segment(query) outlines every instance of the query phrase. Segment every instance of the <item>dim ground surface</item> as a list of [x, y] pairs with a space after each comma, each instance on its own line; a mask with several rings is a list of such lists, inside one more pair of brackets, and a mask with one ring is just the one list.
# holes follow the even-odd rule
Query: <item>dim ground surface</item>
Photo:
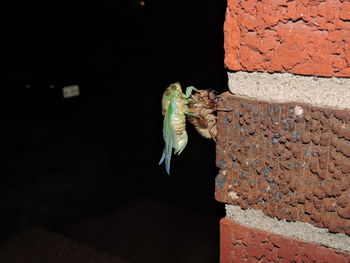
[[0, 262], [26, 263], [51, 262], [82, 263], [104, 263], [133, 262], [137, 263], [148, 262], [184, 262], [198, 262], [209, 263], [218, 261], [219, 243], [218, 218], [205, 215], [177, 206], [167, 204], [149, 199], [141, 198], [125, 201], [118, 209], [98, 214], [93, 214], [82, 216], [67, 224], [50, 230], [42, 227], [34, 227], [22, 230], [2, 241], [0, 248]]

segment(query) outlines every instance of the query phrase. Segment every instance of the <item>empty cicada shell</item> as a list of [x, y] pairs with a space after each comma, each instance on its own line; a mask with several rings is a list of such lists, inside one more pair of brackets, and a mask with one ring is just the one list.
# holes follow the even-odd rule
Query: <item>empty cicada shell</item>
[[188, 105], [189, 111], [193, 114], [187, 115], [188, 121], [193, 124], [195, 128], [199, 133], [201, 135], [206, 138], [212, 138], [216, 143], [217, 127], [216, 123], [217, 119], [216, 114], [217, 101], [217, 97], [215, 91], [211, 90], [199, 90], [194, 94], [192, 96], [192, 101]]

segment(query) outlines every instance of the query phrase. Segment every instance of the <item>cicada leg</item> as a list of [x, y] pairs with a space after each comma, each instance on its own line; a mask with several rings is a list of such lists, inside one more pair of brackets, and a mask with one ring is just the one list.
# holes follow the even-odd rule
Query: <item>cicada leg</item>
[[209, 127], [209, 131], [208, 129], [209, 133], [214, 141], [216, 144], [217, 142], [216, 138], [217, 134], [214, 134], [212, 130], [215, 128], [216, 124], [214, 125], [210, 128]]
[[197, 114], [194, 113], [190, 111], [186, 111], [185, 114], [191, 117], [198, 117]]
[[193, 96], [190, 98], [186, 99], [186, 104], [196, 103], [200, 103], [197, 99], [193, 98]]
[[192, 93], [192, 90], [198, 91], [198, 89], [194, 88], [196, 87], [190, 86], [186, 88], [185, 97], [186, 99], [190, 97]]

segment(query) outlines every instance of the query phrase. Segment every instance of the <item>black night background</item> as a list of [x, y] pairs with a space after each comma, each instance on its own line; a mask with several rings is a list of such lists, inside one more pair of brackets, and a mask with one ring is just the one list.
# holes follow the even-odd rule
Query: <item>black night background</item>
[[[217, 169], [215, 165], [215, 143], [198, 135], [188, 123], [189, 142], [182, 154], [172, 158], [170, 177], [166, 174], [164, 166], [158, 165], [163, 149], [161, 103], [162, 93], [169, 84], [179, 80], [183, 88], [192, 85], [200, 89], [216, 89], [219, 93], [226, 90], [226, 71], [224, 67], [223, 29], [226, 1], [182, 1], [138, 0], [81, 2], [55, 1], [26, 1], [1, 4], [0, 25], [1, 30], [0, 59], [0, 112], [1, 116], [0, 171], [0, 262], [205, 262], [219, 262], [219, 219], [224, 216], [224, 205], [215, 201], [214, 191]], [[79, 84], [80, 96], [63, 99], [62, 87]], [[84, 260], [84, 252], [79, 252], [80, 246], [96, 251], [96, 261], [90, 256]], [[63, 244], [65, 239], [79, 245], [72, 247]], [[56, 235], [63, 237], [56, 243], [49, 238]], [[49, 249], [42, 244], [51, 244]]]

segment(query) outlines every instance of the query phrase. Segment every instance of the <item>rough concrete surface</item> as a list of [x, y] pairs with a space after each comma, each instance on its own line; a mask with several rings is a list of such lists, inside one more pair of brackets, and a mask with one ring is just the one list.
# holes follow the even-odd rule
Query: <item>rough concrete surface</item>
[[323, 227], [332, 232], [342, 232], [350, 235], [350, 111], [316, 107], [299, 103], [274, 103], [243, 98], [226, 92], [220, 95], [220, 99], [218, 103], [217, 125], [218, 129], [216, 152], [216, 164], [221, 169], [216, 179], [216, 191], [215, 196], [218, 201], [238, 205], [245, 209], [250, 208], [261, 210], [267, 215], [290, 221], [298, 221], [310, 223], [317, 227]]
[[314, 106], [329, 107], [339, 109], [350, 109], [350, 78], [330, 78], [296, 75], [288, 73], [273, 73], [275, 74], [258, 72], [228, 72], [229, 88], [232, 93], [237, 95], [260, 100], [274, 102], [294, 102], [310, 104]]
[[229, 0], [224, 28], [225, 36], [225, 63], [229, 70], [235, 70], [281, 72], [287, 72], [305, 75], [350, 77], [350, 53], [349, 49], [350, 39], [350, 2], [336, 0], [332, 1], [318, 0], [288, 0], [270, 1], [248, 0]]
[[312, 242], [324, 245], [328, 247], [339, 249], [346, 251], [350, 251], [350, 237], [341, 233], [330, 233], [327, 229], [319, 228], [307, 223], [299, 222], [287, 222], [286, 220], [282, 220], [264, 215], [264, 213], [258, 210], [250, 209], [243, 210], [239, 206], [226, 204], [226, 215], [228, 219], [246, 226], [269, 232], [302, 240], [309, 242]]

